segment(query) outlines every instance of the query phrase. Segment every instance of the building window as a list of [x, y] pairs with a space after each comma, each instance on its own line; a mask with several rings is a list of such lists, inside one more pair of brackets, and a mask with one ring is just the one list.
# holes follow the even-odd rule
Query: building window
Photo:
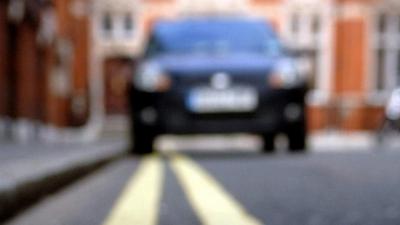
[[384, 77], [385, 71], [384, 65], [385, 59], [385, 53], [384, 49], [378, 49], [376, 55], [377, 59], [376, 74], [376, 80], [375, 78], [376, 83], [375, 86], [376, 90], [380, 91], [384, 90], [385, 85], [385, 81]]
[[300, 13], [296, 11], [290, 16], [289, 25], [290, 30], [288, 39], [289, 45], [297, 54], [296, 54], [299, 58], [299, 62], [307, 62], [308, 73], [307, 74], [309, 86], [313, 89], [320, 89], [319, 81], [321, 68], [321, 62], [322, 42], [321, 38], [320, 33], [322, 29], [322, 17], [319, 13], [309, 12]]
[[385, 14], [380, 14], [378, 17], [378, 30], [380, 34], [381, 34], [385, 33], [387, 24], [387, 18]]
[[376, 15], [376, 22], [374, 26], [376, 40], [375, 40], [373, 48], [374, 48], [375, 62], [374, 64], [375, 66], [374, 78], [371, 80], [374, 82], [372, 86], [373, 90], [378, 93], [383, 93], [390, 92], [394, 88], [400, 84], [400, 43], [394, 40], [399, 40], [400, 36], [400, 15], [393, 15], [385, 13], [381, 13]]
[[398, 22], [397, 27], [399, 34], [400, 32], [400, 14], [397, 18]]
[[396, 86], [400, 86], [400, 50], [397, 50], [397, 60], [396, 62], [397, 64], [396, 67], [397, 65], [396, 70]]
[[108, 13], [107, 13], [103, 15], [102, 20], [102, 29], [103, 33], [106, 37], [110, 37], [112, 33], [113, 27], [113, 23], [111, 15]]
[[133, 18], [131, 13], [127, 13], [124, 17], [123, 20], [123, 24], [124, 32], [126, 37], [131, 37], [133, 32], [134, 28]]
[[133, 30], [133, 26], [132, 15], [129, 13], [125, 15], [124, 20], [124, 27], [126, 31], [131, 31]]
[[294, 36], [298, 34], [299, 30], [299, 16], [296, 12], [291, 18], [291, 31], [293, 35]]
[[317, 15], [316, 15], [312, 17], [312, 30], [314, 34], [318, 34], [320, 30], [321, 18]]

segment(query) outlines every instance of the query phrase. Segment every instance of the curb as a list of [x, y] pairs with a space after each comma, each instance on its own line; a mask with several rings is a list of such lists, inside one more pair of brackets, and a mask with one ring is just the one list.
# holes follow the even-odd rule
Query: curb
[[60, 154], [62, 158], [59, 160], [48, 161], [45, 159], [40, 162], [33, 163], [33, 168], [27, 172], [23, 171], [22, 175], [18, 171], [17, 167], [21, 165], [23, 162], [8, 171], [11, 176], [9, 179], [0, 179], [0, 223], [4, 222], [30, 206], [45, 196], [52, 193], [73, 182], [95, 170], [127, 154], [127, 144], [113, 145], [105, 145], [90, 149], [82, 149], [82, 151], [73, 152], [72, 154]]

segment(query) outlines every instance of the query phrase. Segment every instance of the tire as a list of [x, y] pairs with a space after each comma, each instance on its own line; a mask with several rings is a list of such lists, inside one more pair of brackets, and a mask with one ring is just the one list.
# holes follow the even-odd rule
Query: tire
[[153, 130], [150, 128], [143, 125], [139, 122], [135, 122], [137, 123], [132, 125], [133, 129], [131, 131], [132, 143], [133, 141], [132, 146], [131, 153], [135, 154], [142, 155], [150, 154], [154, 152], [153, 147], [153, 142], [156, 136]]
[[276, 135], [268, 133], [266, 134], [262, 134], [263, 144], [263, 152], [266, 153], [273, 153], [275, 150], [275, 146], [274, 142], [275, 136]]
[[307, 150], [306, 142], [307, 138], [307, 134], [306, 127], [304, 122], [291, 126], [291, 129], [287, 130], [286, 134], [289, 142], [289, 151], [295, 153], [299, 153], [306, 152]]

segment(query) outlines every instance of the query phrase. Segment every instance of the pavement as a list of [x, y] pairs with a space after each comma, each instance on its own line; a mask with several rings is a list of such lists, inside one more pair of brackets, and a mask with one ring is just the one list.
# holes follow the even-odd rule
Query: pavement
[[377, 139], [374, 132], [348, 132], [344, 131], [342, 132], [332, 131], [328, 131], [316, 132], [312, 134], [309, 138], [309, 145], [312, 150], [319, 151], [354, 151], [354, 150], [358, 151], [369, 150], [373, 148], [377, 145]]
[[107, 138], [92, 143], [76, 144], [62, 144], [26, 143], [0, 142], [0, 222], [41, 198], [61, 188], [67, 184], [92, 171], [102, 165], [124, 155], [127, 149], [127, 144], [125, 140], [114, 138]]
[[311, 151], [318, 152], [341, 152], [364, 151], [369, 151], [396, 150], [400, 150], [400, 141], [399, 134], [395, 133], [388, 135], [385, 139], [384, 143], [379, 143], [376, 132], [370, 132], [366, 131], [362, 132], [351, 132], [323, 131], [312, 133], [312, 135], [309, 138], [309, 144]]
[[[220, 151], [224, 152], [227, 150], [237, 152], [258, 152], [262, 145], [262, 141], [257, 135], [239, 134], [235, 134], [231, 135], [217, 135], [207, 136], [201, 135], [179, 136], [169, 135], [161, 137], [156, 143], [156, 149], [160, 149], [165, 152], [174, 151], [186, 151], [189, 149], [192, 151], [207, 151], [211, 152]], [[368, 131], [359, 132], [327, 130], [312, 132], [308, 138], [307, 143], [309, 151], [314, 152], [332, 152], [366, 151], [377, 150], [382, 148], [389, 149], [400, 149], [400, 139], [396, 135], [386, 139], [386, 143], [382, 147], [377, 141], [376, 135], [374, 132]], [[284, 136], [278, 135], [275, 142], [278, 152], [284, 152], [287, 147], [287, 141]]]

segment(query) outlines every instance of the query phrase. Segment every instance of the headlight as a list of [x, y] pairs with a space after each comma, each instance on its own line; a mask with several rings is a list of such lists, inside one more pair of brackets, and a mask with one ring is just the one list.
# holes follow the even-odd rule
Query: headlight
[[143, 91], [152, 92], [164, 92], [170, 89], [171, 85], [171, 80], [169, 76], [156, 64], [152, 64], [148, 63], [139, 68], [137, 73], [135, 74], [134, 79], [134, 84], [136, 88]]
[[299, 84], [302, 80], [302, 79], [298, 73], [294, 64], [294, 63], [288, 60], [284, 60], [284, 61], [278, 63], [278, 64], [274, 72], [274, 73], [268, 75], [267, 80], [268, 83], [270, 87], [277, 88], [290, 88], [295, 86]]

